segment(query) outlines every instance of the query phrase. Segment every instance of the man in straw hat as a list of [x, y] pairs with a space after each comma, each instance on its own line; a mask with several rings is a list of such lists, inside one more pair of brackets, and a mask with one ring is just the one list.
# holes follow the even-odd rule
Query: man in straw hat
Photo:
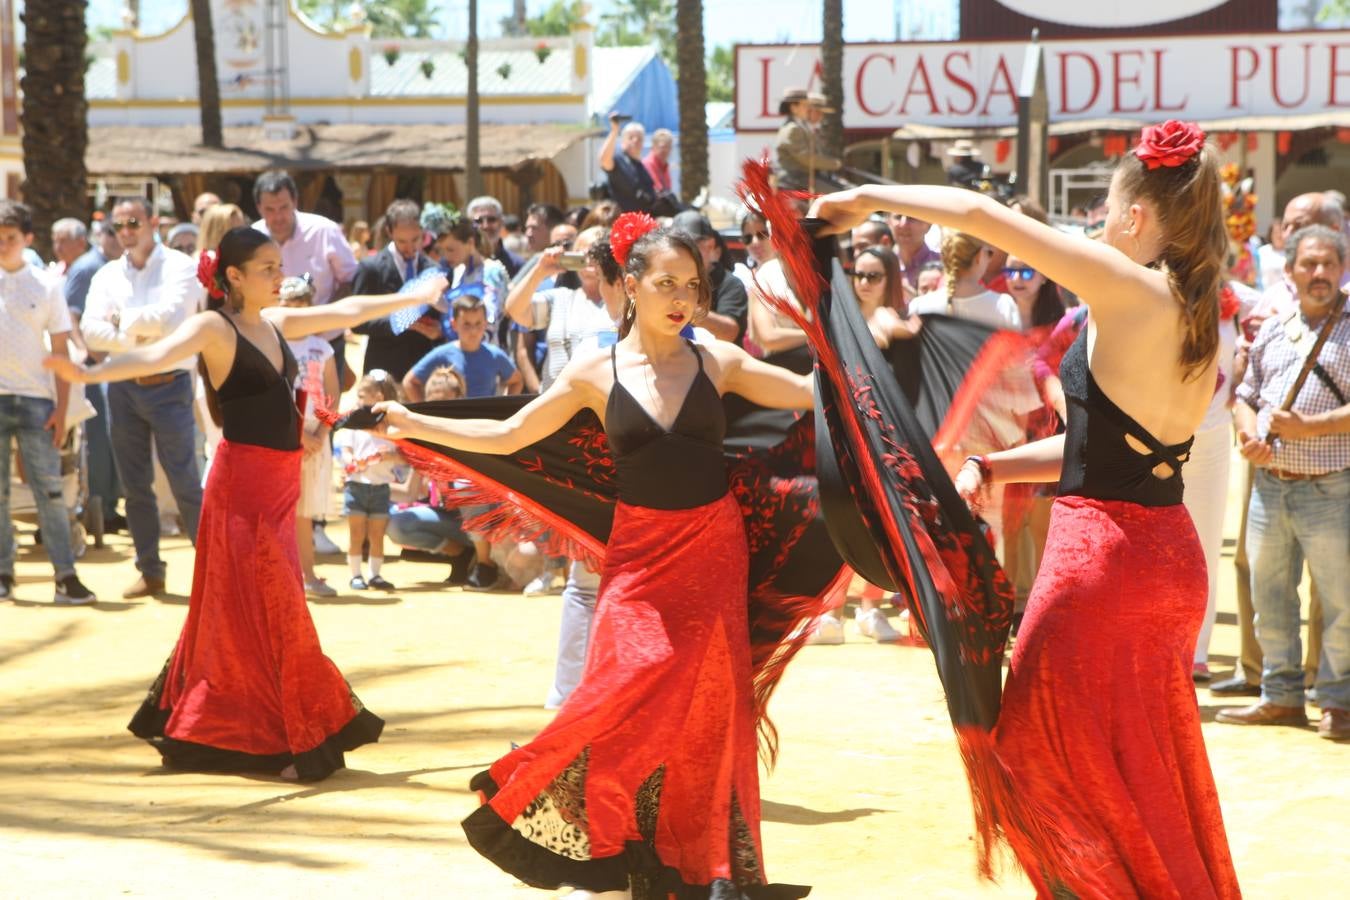
[[785, 91], [779, 105], [779, 113], [785, 116], [785, 121], [778, 131], [776, 144], [778, 184], [780, 188], [816, 193], [818, 179], [822, 190], [838, 190], [844, 186], [833, 180], [818, 176], [817, 172], [834, 172], [841, 168], [842, 161], [821, 152], [818, 146], [819, 138], [815, 126], [829, 109], [821, 95], [813, 95], [800, 88], [791, 88]]
[[955, 141], [945, 154], [953, 160], [947, 169], [947, 176], [950, 184], [962, 187], [975, 187], [978, 182], [985, 177], [985, 166], [976, 159], [982, 154], [979, 148], [972, 140], [960, 139]]

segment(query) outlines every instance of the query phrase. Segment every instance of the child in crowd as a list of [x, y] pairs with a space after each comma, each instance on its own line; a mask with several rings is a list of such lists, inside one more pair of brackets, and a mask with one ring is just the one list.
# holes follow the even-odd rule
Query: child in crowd
[[423, 400], [426, 380], [433, 371], [442, 367], [451, 367], [461, 374], [467, 389], [467, 396], [472, 398], [490, 396], [500, 393], [515, 394], [521, 391], [523, 380], [509, 354], [494, 344], [485, 342], [488, 326], [487, 311], [482, 301], [475, 297], [464, 295], [452, 301], [452, 323], [458, 338], [434, 349], [416, 363], [403, 379], [403, 390], [410, 403]]
[[[403, 480], [402, 458], [394, 444], [370, 431], [340, 430], [333, 440], [345, 472], [344, 511], [349, 527], [348, 559], [351, 575], [350, 587], [355, 590], [375, 589], [392, 590], [394, 586], [382, 577], [384, 535], [391, 508], [391, 484]], [[358, 402], [364, 406], [400, 398], [396, 384], [388, 373], [377, 369], [366, 374], [357, 386]], [[362, 544], [369, 541], [369, 581], [362, 576]]]
[[[314, 411], [319, 405], [332, 406], [340, 392], [334, 352], [330, 343], [314, 334], [287, 344], [299, 365], [295, 388], [305, 394], [304, 418], [301, 437], [304, 454], [301, 469], [301, 487], [296, 516], [297, 540], [306, 594], [312, 597], [334, 597], [338, 592], [315, 573], [314, 520], [326, 518], [332, 485], [332, 454], [329, 447], [329, 428], [317, 419]], [[311, 305], [314, 294], [313, 280], [307, 275], [286, 278], [281, 286], [280, 305], [288, 307], [305, 307]]]

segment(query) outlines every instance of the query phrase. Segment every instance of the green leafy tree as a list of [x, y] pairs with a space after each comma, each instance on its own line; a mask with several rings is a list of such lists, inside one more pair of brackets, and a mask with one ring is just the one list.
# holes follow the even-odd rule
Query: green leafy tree
[[734, 52], [732, 46], [724, 45], [713, 48], [707, 62], [707, 93], [709, 102], [734, 102]]
[[554, 0], [551, 4], [536, 15], [525, 20], [525, 34], [536, 37], [560, 37], [570, 35], [576, 26], [585, 22], [586, 6], [583, 0]]
[[[619, 0], [610, 13], [601, 17], [597, 38], [597, 44], [609, 46], [635, 46], [656, 44], [664, 60], [674, 69], [678, 69], [676, 39], [677, 33], [675, 0]], [[699, 30], [701, 35], [703, 25], [699, 19]]]
[[[434, 36], [438, 26], [437, 13], [432, 0], [381, 0], [363, 6], [367, 22], [371, 25], [373, 38], [429, 38]], [[326, 28], [342, 28], [353, 24], [349, 14], [351, 7], [350, 0], [298, 0], [298, 7], [305, 15]]]

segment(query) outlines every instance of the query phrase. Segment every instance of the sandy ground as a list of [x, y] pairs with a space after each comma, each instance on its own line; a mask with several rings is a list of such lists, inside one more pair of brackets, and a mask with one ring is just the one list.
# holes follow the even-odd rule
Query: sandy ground
[[[120, 591], [135, 577], [125, 536], [83, 559], [81, 573], [105, 600], [93, 608], [53, 608], [49, 567], [25, 528], [16, 603], [0, 605], [0, 860], [0, 897], [355, 897], [524, 898], [548, 896], [515, 883], [468, 849], [457, 823], [477, 804], [467, 780], [515, 742], [524, 742], [550, 719], [541, 705], [551, 679], [560, 600], [445, 590], [443, 566], [393, 561], [386, 574], [401, 589], [391, 595], [349, 594], [311, 607], [325, 646], [365, 702], [388, 722], [382, 742], [347, 756], [350, 768], [313, 787], [271, 779], [168, 773], [152, 749], [128, 735], [125, 725], [170, 650], [186, 612], [193, 553], [184, 539], [166, 539], [170, 598], [121, 602]], [[997, 886], [974, 877], [969, 800], [930, 656], [925, 649], [877, 645], [859, 638], [850, 625], [846, 646], [807, 648], [785, 678], [771, 710], [783, 738], [779, 766], [764, 782], [764, 840], [768, 872], [775, 880], [812, 884], [821, 898], [900, 898], [1029, 897], [1029, 885], [1011, 870]], [[1238, 872], [1248, 896], [1259, 898], [1343, 897], [1350, 875], [1350, 747], [1319, 740], [1312, 730], [1239, 728], [1211, 723], [1220, 703], [1201, 690], [1198, 699]], [[1214, 662], [1222, 673], [1236, 652], [1231, 565], [1225, 563]], [[336, 585], [346, 582], [340, 558], [320, 567]], [[343, 544], [346, 530], [334, 522], [329, 533]]]

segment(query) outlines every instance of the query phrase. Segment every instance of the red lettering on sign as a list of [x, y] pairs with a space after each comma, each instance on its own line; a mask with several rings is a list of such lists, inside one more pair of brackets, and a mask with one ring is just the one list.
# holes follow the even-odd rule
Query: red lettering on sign
[[817, 59], [813, 68], [811, 76], [807, 84], [806, 88], [809, 92], [814, 89], [818, 82], [823, 82], [824, 77], [823, 68], [823, 64], [821, 60]]
[[[1100, 93], [1101, 83], [1101, 73], [1095, 59], [1087, 53], [1076, 51], [1066, 51], [1060, 54], [1060, 81], [1061, 95], [1059, 110], [1062, 114], [1077, 114], [1085, 112], [1096, 103]], [[1070, 108], [1069, 91], [1070, 76], [1069, 65], [1071, 59], [1079, 59], [1086, 63], [1091, 77], [1091, 90], [1087, 101], [1077, 108]]]
[[1272, 95], [1277, 105], [1286, 109], [1301, 106], [1308, 98], [1310, 83], [1311, 43], [1304, 43], [1300, 45], [1303, 49], [1303, 91], [1297, 100], [1287, 103], [1281, 98], [1279, 75], [1279, 63], [1281, 44], [1270, 44], [1271, 56], [1271, 85]]
[[1343, 103], [1339, 98], [1338, 90], [1340, 79], [1350, 77], [1350, 68], [1344, 69], [1338, 68], [1339, 51], [1343, 49], [1350, 49], [1350, 44], [1331, 44], [1330, 49], [1330, 64], [1329, 105], [1333, 107], [1345, 105], [1350, 107], [1350, 99]]
[[971, 59], [969, 51], [950, 52], [944, 59], [943, 66], [943, 73], [949, 82], [969, 97], [969, 105], [963, 109], [956, 108], [948, 98], [946, 105], [948, 114], [961, 115], [967, 115], [975, 111], [978, 101], [978, 93], [973, 84], [953, 71], [951, 65], [953, 58], [960, 58], [964, 60], [968, 72], [971, 64]]
[[[926, 96], [930, 108], [929, 115], [938, 115], [940, 110], [933, 93], [931, 82], [929, 78], [923, 56], [919, 55], [900, 105], [899, 112], [903, 115], [908, 114], [907, 104], [910, 97], [916, 94]], [[916, 87], [916, 83], [922, 80], [922, 90]]]
[[1111, 111], [1115, 113], [1134, 113], [1143, 112], [1146, 108], [1146, 101], [1140, 100], [1138, 106], [1126, 107], [1122, 105], [1122, 85], [1132, 85], [1137, 88], [1141, 85], [1141, 76], [1138, 68], [1129, 74], [1123, 71], [1122, 62], [1126, 56], [1135, 57], [1138, 61], [1142, 61], [1144, 57], [1143, 51], [1135, 50], [1111, 51], [1112, 62], [1113, 98]]
[[[996, 96], [1003, 95], [1009, 98], [1012, 115], [1016, 115], [1018, 106], [1017, 96], [1012, 81], [1006, 58], [1000, 53], [995, 71], [991, 79], [984, 106], [981, 110], [981, 115], [988, 115], [991, 103]], [[1001, 80], [1002, 88], [998, 87]]]
[[770, 100], [770, 87], [769, 70], [773, 57], [759, 57], [761, 72], [760, 71], [762, 108], [761, 107], [760, 118], [766, 118], [771, 115]]
[[864, 58], [859, 65], [855, 80], [854, 92], [860, 111], [869, 116], [878, 117], [890, 112], [891, 108], [890, 104], [880, 109], [875, 109], [869, 106], [864, 98], [863, 82], [868, 66], [876, 60], [882, 60], [888, 63], [893, 74], [895, 72], [896, 62], [894, 56], [880, 53], [873, 53]]
[[1152, 51], [1154, 58], [1154, 90], [1153, 107], [1155, 112], [1178, 112], [1184, 110], [1189, 98], [1189, 94], [1184, 95], [1182, 99], [1178, 104], [1170, 106], [1165, 103], [1164, 99], [1163, 76], [1164, 72], [1163, 57], [1167, 51], [1156, 49]]
[[[1230, 51], [1230, 100], [1229, 107], [1234, 109], [1241, 108], [1239, 93], [1241, 82], [1250, 81], [1256, 74], [1259, 68], [1259, 55], [1254, 48], [1246, 46], [1231, 46]], [[1244, 72], [1239, 63], [1239, 59], [1244, 56], [1248, 62]]]

